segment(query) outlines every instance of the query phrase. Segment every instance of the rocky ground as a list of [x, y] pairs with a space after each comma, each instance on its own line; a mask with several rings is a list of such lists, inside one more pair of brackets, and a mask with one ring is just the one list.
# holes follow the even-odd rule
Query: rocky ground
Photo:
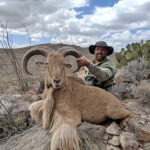
[[[130, 110], [134, 113], [134, 117], [132, 119], [130, 124], [123, 130], [119, 127], [119, 122], [115, 122], [112, 120], [107, 120], [104, 124], [100, 125], [96, 125], [87, 123], [88, 122], [83, 122], [78, 128], [78, 133], [82, 142], [81, 150], [100, 150], [98, 149], [105, 150], [122, 150], [120, 149], [129, 150], [150, 150], [150, 142], [144, 142], [139, 139], [138, 134], [137, 128], [143, 129], [149, 132], [150, 126], [150, 110], [148, 105], [143, 105], [143, 103], [139, 98], [138, 100], [132, 99], [126, 99], [122, 101], [122, 102], [126, 108]], [[6, 125], [1, 127], [0, 133], [1, 137], [0, 144], [1, 150], [25, 150], [29, 149], [38, 150], [48, 150], [50, 146], [50, 136], [47, 131], [44, 131], [41, 127], [41, 125], [36, 125], [30, 117], [28, 108], [32, 100], [40, 99], [40, 96], [38, 97], [34, 95], [26, 94], [28, 95], [21, 96], [17, 95], [12, 98], [8, 97], [1, 97], [2, 102], [7, 108], [12, 117], [15, 122], [15, 125], [9, 122], [12, 129], [15, 129], [14, 133], [10, 131], [10, 127], [7, 128]], [[9, 121], [11, 120], [8, 116], [8, 112], [3, 108], [1, 108], [1, 117], [5, 115]], [[125, 148], [128, 146], [130, 148]], [[16, 128], [17, 125], [17, 130]]]
[[[96, 125], [84, 122], [77, 128], [81, 141], [82, 141], [81, 150], [136, 150], [150, 150], [150, 140], [145, 142], [140, 139], [139, 134], [139, 129], [143, 129], [147, 132], [150, 132], [150, 70], [146, 68], [142, 61], [139, 62], [135, 62], [130, 64], [126, 67], [118, 71], [116, 77], [116, 84], [113, 89], [112, 93], [120, 99], [126, 108], [133, 112], [134, 116], [129, 125], [125, 129], [121, 130], [118, 121], [108, 120], [102, 125]], [[44, 74], [42, 73], [42, 69], [36, 72], [35, 76], [27, 76], [29, 83], [30, 88], [30, 92], [23, 94], [20, 91], [17, 79], [10, 62], [5, 54], [1, 52], [0, 59], [0, 65], [1, 69], [0, 78], [0, 150], [25, 150], [29, 149], [36, 150], [48, 150], [50, 147], [50, 136], [47, 131], [42, 130], [40, 125], [36, 124], [30, 117], [29, 106], [33, 101], [41, 100], [41, 96], [34, 93], [38, 90], [40, 78], [44, 78]], [[18, 60], [20, 61], [25, 51], [29, 49], [22, 49], [22, 52], [16, 49]], [[33, 66], [29, 66], [31, 67], [31, 71], [35, 71], [40, 68]], [[86, 55], [87, 49], [81, 51]], [[58, 46], [53, 49], [57, 49], [62, 45], [56, 45]], [[38, 59], [43, 59], [37, 57], [33, 62]], [[91, 59], [91, 56], [86, 56]], [[114, 57], [110, 58], [114, 60]]]

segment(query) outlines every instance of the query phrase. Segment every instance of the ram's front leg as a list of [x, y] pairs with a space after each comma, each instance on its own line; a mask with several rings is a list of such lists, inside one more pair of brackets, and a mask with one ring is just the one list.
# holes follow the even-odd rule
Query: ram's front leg
[[42, 99], [44, 99], [45, 101], [46, 97], [47, 89], [45, 88], [42, 94]]
[[36, 120], [36, 122], [40, 122], [42, 120], [43, 108], [44, 100], [39, 100], [41, 101], [34, 102], [31, 104], [29, 108], [30, 112], [32, 118]]
[[52, 86], [51, 89], [50, 87], [47, 91], [47, 96], [44, 102], [43, 109], [42, 124], [43, 129], [48, 129], [50, 124], [52, 111], [53, 109], [54, 102], [53, 93], [54, 90]]

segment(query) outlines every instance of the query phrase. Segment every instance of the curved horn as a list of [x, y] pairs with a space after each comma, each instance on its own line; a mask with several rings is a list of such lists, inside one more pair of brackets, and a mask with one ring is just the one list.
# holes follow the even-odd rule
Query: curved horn
[[26, 73], [32, 75], [28, 70], [27, 68], [27, 64], [30, 58], [35, 55], [41, 55], [45, 57], [49, 56], [48, 55], [52, 50], [50, 48], [43, 46], [39, 47], [34, 47], [30, 49], [30, 50], [25, 53], [22, 59], [22, 63], [23, 69]]
[[[71, 47], [64, 47], [58, 50], [64, 57], [65, 57], [69, 55], [71, 55], [75, 57], [75, 58], [79, 58], [83, 56], [82, 53], [78, 52], [75, 48]], [[79, 65], [78, 67], [73, 73], [77, 72], [80, 68]]]
[[[59, 53], [62, 53], [62, 54], [65, 53], [66, 51], [74, 51], [77, 52], [80, 55], [81, 58], [84, 55], [80, 52], [78, 51], [74, 48], [73, 47], [67, 46], [66, 47], [62, 47], [62, 48], [58, 49]], [[80, 58], [75, 56], [76, 58]], [[66, 57], [68, 54], [66, 56], [63, 56]], [[71, 55], [70, 53], [69, 55]], [[74, 56], [74, 55], [73, 55]]]

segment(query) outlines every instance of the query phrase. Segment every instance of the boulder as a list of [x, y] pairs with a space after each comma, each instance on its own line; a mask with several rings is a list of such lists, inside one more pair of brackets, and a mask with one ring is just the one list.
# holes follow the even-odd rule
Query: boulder
[[23, 102], [16, 99], [12, 99], [11, 97], [1, 96], [0, 98], [1, 102], [0, 109], [0, 116], [4, 115], [8, 115], [8, 113], [12, 115], [13, 116], [17, 115], [15, 116], [22, 114], [20, 113], [25, 113], [29, 114], [29, 107], [30, 103], [28, 102]]
[[121, 147], [122, 145], [123, 150], [130, 150], [130, 149], [134, 150], [138, 150], [138, 145], [135, 135], [131, 133], [127, 132], [122, 132], [120, 135], [119, 140], [120, 138]]
[[106, 150], [120, 150], [120, 148], [110, 145], [107, 145], [106, 148]]
[[120, 145], [119, 136], [113, 136], [112, 139], [108, 140], [108, 143], [114, 146], [119, 146]]
[[114, 122], [110, 124], [106, 129], [106, 133], [114, 135], [119, 135], [120, 133], [120, 127]]

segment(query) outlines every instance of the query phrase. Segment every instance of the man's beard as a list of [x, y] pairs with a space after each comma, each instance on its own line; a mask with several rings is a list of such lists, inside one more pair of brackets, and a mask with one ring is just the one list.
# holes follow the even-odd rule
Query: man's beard
[[96, 60], [100, 62], [101, 61], [107, 57], [105, 56], [100, 55], [102, 56], [100, 56], [96, 55]]

